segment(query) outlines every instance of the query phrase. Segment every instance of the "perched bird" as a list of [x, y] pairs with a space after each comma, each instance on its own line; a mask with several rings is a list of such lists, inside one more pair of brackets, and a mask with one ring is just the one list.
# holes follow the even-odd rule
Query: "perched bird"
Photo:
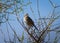
[[27, 26], [31, 27], [30, 28], [34, 26], [37, 30], [38, 30], [33, 21], [28, 15], [28, 14], [27, 12], [24, 16], [24, 21], [27, 25]]

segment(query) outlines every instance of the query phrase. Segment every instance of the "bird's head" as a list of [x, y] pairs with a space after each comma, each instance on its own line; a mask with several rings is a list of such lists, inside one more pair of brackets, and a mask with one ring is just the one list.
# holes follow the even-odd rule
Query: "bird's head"
[[24, 16], [24, 17], [28, 17], [29, 16], [27, 12]]

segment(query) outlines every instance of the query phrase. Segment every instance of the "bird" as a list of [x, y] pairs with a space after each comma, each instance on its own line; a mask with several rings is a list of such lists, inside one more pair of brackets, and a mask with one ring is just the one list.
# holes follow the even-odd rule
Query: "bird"
[[29, 16], [27, 12], [24, 16], [24, 21], [27, 25], [27, 26], [31, 27], [30, 28], [34, 26], [36, 29], [37, 30], [38, 30], [34, 23], [34, 22]]

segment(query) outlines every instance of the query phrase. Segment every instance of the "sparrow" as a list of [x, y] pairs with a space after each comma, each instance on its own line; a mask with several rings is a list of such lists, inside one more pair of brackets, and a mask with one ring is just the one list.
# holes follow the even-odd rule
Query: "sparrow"
[[34, 23], [34, 22], [29, 16], [27, 12], [24, 16], [24, 21], [27, 25], [27, 26], [31, 27], [30, 28], [34, 26], [36, 30], [38, 30]]

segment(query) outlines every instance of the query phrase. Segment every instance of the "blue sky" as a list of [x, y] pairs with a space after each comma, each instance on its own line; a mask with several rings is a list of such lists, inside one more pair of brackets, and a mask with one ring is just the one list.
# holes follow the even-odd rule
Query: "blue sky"
[[[37, 6], [37, 0], [30, 0], [32, 2], [29, 6], [28, 4], [28, 6], [23, 8], [24, 9], [24, 13], [22, 12], [19, 14], [21, 19], [19, 20], [23, 19], [25, 13], [28, 13], [29, 15], [34, 21], [35, 23], [34, 17], [37, 19], [38, 19], [39, 15], [38, 17]], [[39, 0], [39, 9], [41, 17], [47, 17], [49, 13], [49, 12], [53, 10], [53, 8], [49, 1], [47, 0]], [[16, 29], [16, 31], [19, 37], [20, 36], [21, 36], [23, 32], [24, 32], [25, 32], [21, 25], [20, 25], [16, 19], [16, 16], [14, 15], [10, 15], [9, 18], [15, 21], [9, 21], [14, 29], [15, 31]], [[8, 36], [5, 34], [9, 34], [7, 33], [6, 24], [6, 23], [2, 23], [1, 28], [4, 33], [7, 40], [8, 40]], [[60, 5], [60, 0], [51, 0], [54, 4], [59, 5]], [[11, 38], [12, 36], [13, 38], [13, 33], [9, 26], [8, 26]], [[0, 38], [0, 43], [3, 43], [3, 35], [1, 35]], [[33, 14], [31, 11], [30, 6], [31, 5], [32, 8], [34, 12], [34, 16]], [[59, 12], [60, 12], [60, 8], [59, 8], [57, 9], [55, 10]], [[29, 0], [25, 0], [24, 1], [24, 3], [28, 2]], [[27, 37], [25, 33], [24, 33], [25, 37]], [[55, 34], [52, 34], [52, 38], [54, 35]], [[59, 21], [60, 21], [59, 19], [58, 21], [56, 21], [60, 23]], [[4, 1], [5, 0], [3, 0], [3, 1]], [[11, 9], [12, 9], [12, 8], [11, 7]], [[58, 15], [58, 14], [57, 13], [57, 15]], [[16, 28], [14, 28], [14, 27], [15, 27]], [[1, 33], [1, 32], [0, 31], [0, 33]]]

